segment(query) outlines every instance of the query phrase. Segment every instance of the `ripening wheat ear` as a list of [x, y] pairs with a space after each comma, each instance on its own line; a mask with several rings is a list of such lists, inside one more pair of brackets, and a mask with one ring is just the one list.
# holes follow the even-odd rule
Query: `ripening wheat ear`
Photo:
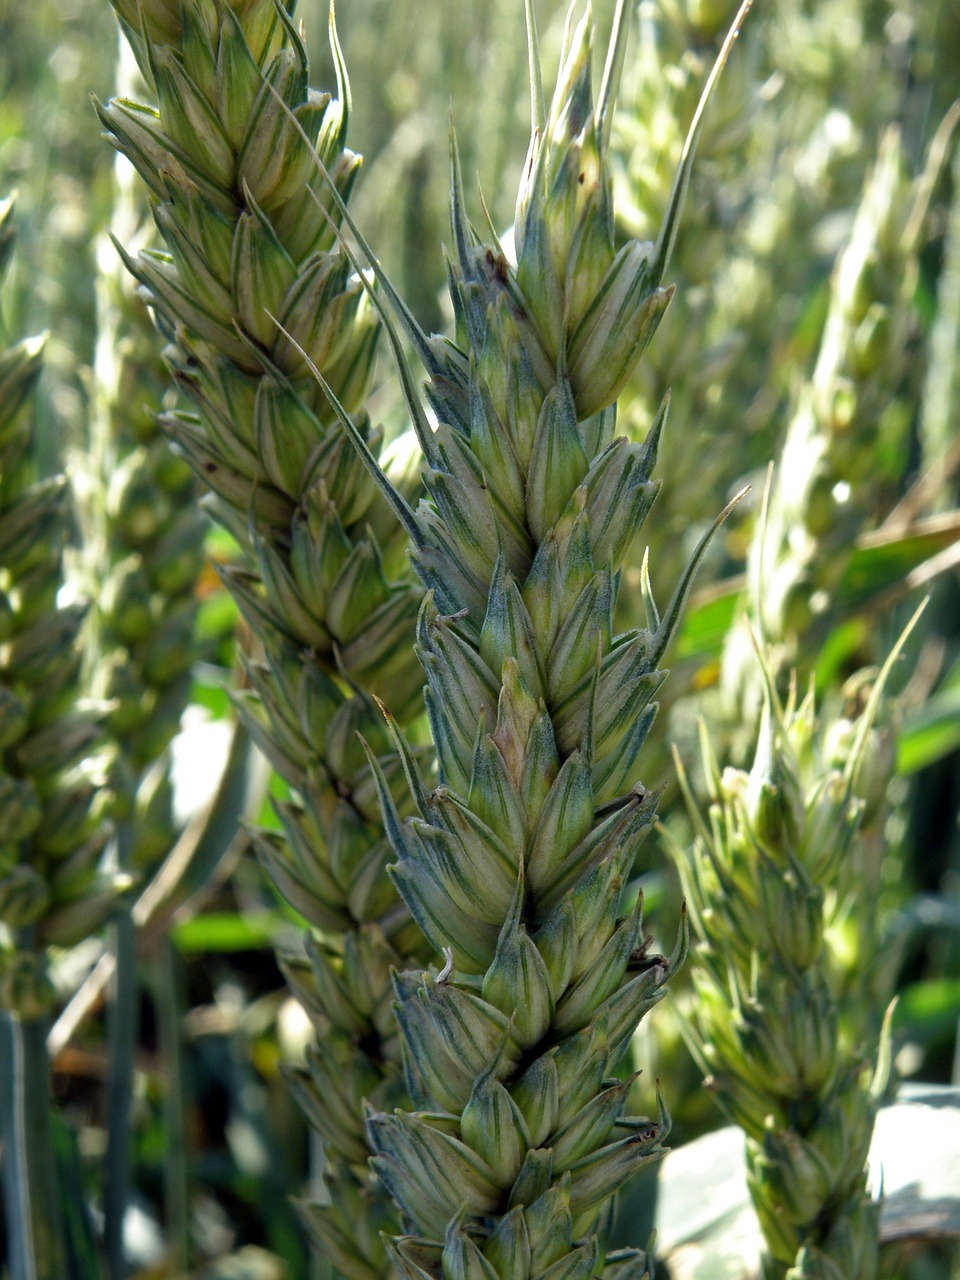
[[[98, 862], [111, 832], [104, 800], [104, 769], [98, 751], [106, 705], [79, 697], [79, 632], [88, 606], [84, 603], [57, 604], [63, 580], [62, 554], [70, 532], [69, 491], [64, 477], [39, 478], [33, 456], [32, 392], [42, 368], [44, 337], [22, 340], [0, 353], [0, 610], [4, 639], [0, 657], [0, 766], [4, 854], [0, 876], [0, 1007], [33, 1015], [48, 1007], [51, 998], [42, 976], [44, 949], [50, 944], [68, 946], [94, 932], [117, 905], [118, 896], [130, 888], [130, 879], [101, 873]], [[9, 233], [13, 201], [0, 202], [0, 230]], [[0, 255], [1, 272], [13, 246], [10, 235]]]
[[372, 695], [386, 696], [404, 725], [423, 711], [412, 641], [421, 592], [403, 561], [399, 530], [308, 369], [320, 368], [373, 455], [379, 453], [382, 434], [363, 412], [380, 329], [362, 283], [336, 242], [335, 228], [361, 162], [345, 145], [350, 93], [331, 11], [331, 47], [339, 84], [336, 97], [309, 88], [306, 47], [286, 7], [262, 0], [229, 6], [213, 0], [117, 2], [116, 9], [158, 100], [154, 108], [119, 98], [97, 108], [111, 141], [131, 160], [152, 195], [163, 248], [126, 259], [157, 319], [178, 384], [195, 409], [165, 414], [159, 423], [208, 491], [205, 508], [233, 532], [249, 558], [223, 575], [256, 639], [258, 653], [246, 662], [250, 687], [235, 700], [255, 740], [295, 794], [277, 808], [285, 830], [254, 833], [260, 858], [282, 896], [318, 931], [301, 955], [288, 957], [286, 973], [318, 1030], [306, 1070], [291, 1075], [295, 1090], [326, 1148], [332, 1205], [307, 1211], [324, 1251], [346, 1275], [381, 1275], [386, 1264], [378, 1231], [397, 1229], [390, 1201], [369, 1178], [361, 1101], [371, 1096], [384, 1106], [404, 1097], [390, 1003], [390, 967], [405, 964], [424, 942], [384, 871], [391, 853], [380, 822], [375, 786], [358, 734], [371, 745], [404, 806], [402, 772]]
[[864, 997], [884, 956], [864, 937], [858, 961], [863, 978], [853, 992], [843, 990], [844, 966], [832, 952], [832, 936], [851, 893], [864, 897], [871, 891], [861, 830], [864, 806], [861, 772], [883, 689], [891, 669], [919, 615], [918, 611], [888, 658], [859, 721], [844, 728], [845, 762], [829, 758], [832, 725], [817, 724], [812, 691], [797, 705], [794, 695], [782, 706], [760, 640], [756, 644], [766, 696], [754, 763], [749, 773], [719, 768], [703, 725], [703, 753], [711, 800], [709, 820], [702, 819], [680, 762], [677, 769], [697, 836], [689, 854], [675, 847], [699, 944], [694, 953], [695, 1006], [692, 1046], [718, 1104], [746, 1133], [750, 1191], [766, 1241], [765, 1277], [808, 1276], [823, 1280], [874, 1280], [877, 1264], [879, 1207], [867, 1191], [865, 1166], [876, 1115], [890, 1067], [889, 1026]]
[[[781, 464], [776, 471], [765, 528], [751, 543], [748, 570], [751, 588], [768, 640], [782, 649], [781, 666], [793, 661], [801, 641], [815, 633], [817, 617], [826, 614], [839, 589], [855, 538], [862, 530], [867, 514], [883, 504], [884, 479], [874, 458], [878, 438], [894, 438], [903, 406], [898, 397], [911, 358], [918, 325], [915, 304], [926, 205], [945, 141], [941, 125], [926, 172], [918, 179], [910, 179], [898, 130], [885, 131], [857, 206], [850, 236], [836, 260], [830, 283], [829, 305], [814, 366], [799, 386], [785, 436]], [[754, 666], [751, 648], [739, 627], [730, 631], [723, 660], [726, 685], [747, 706], [742, 687]], [[762, 557], [764, 583], [759, 583]]]
[[[655, 342], [633, 374], [623, 402], [622, 428], [627, 435], [641, 428], [670, 387], [673, 418], [686, 424], [683, 432], [666, 438], [661, 465], [669, 481], [660, 499], [658, 561], [660, 574], [676, 574], [685, 556], [683, 533], [693, 511], [709, 512], [723, 499], [739, 454], [728, 446], [727, 431], [739, 412], [727, 390], [734, 378], [742, 379], [743, 339], [735, 324], [716, 321], [722, 301], [714, 289], [733, 253], [748, 252], [739, 231], [762, 183], [747, 159], [765, 112], [760, 90], [767, 77], [758, 56], [765, 44], [762, 6], [738, 41], [736, 74], [723, 77], [714, 94], [698, 147], [699, 162], [671, 260], [671, 276], [679, 288]], [[637, 38], [625, 67], [611, 138], [617, 239], [655, 237], [670, 199], [672, 174], [682, 152], [686, 131], [715, 51], [738, 5], [732, 0], [669, 0], [638, 9]], [[642, 616], [642, 593], [629, 569], [618, 608], [635, 624]], [[753, 175], [748, 195], [741, 177], [747, 171]], [[674, 686], [667, 696], [671, 703], [680, 693]]]
[[[639, 904], [626, 889], [657, 804], [639, 780], [638, 754], [655, 713], [661, 662], [704, 542], [661, 619], [651, 596], [648, 629], [615, 636], [612, 619], [620, 566], [657, 492], [652, 475], [667, 408], [663, 404], [643, 445], [615, 436], [614, 400], [652, 337], [672, 291], [661, 287], [703, 112], [699, 111], [657, 244], [615, 247], [608, 158], [609, 122], [626, 35], [623, 4], [617, 12], [597, 105], [592, 92], [592, 27], [571, 14], [558, 84], [549, 111], [544, 107], [532, 7], [528, 5], [534, 128], [517, 206], [515, 263], [468, 223], [454, 143], [450, 277], [457, 340], [424, 336], [370, 260], [428, 372], [427, 395], [439, 425], [431, 430], [418, 399], [409, 405], [424, 447], [427, 500], [414, 512], [392, 497], [412, 540], [412, 561], [429, 592], [420, 613], [417, 644], [442, 783], [430, 791], [409, 754], [403, 759], [416, 815], [404, 820], [379, 769], [381, 802], [397, 861], [390, 873], [441, 959], [436, 973], [398, 973], [394, 992], [414, 1112], [372, 1108], [367, 1122], [378, 1175], [399, 1205], [409, 1234], [393, 1239], [391, 1257], [404, 1276], [588, 1276], [602, 1265], [604, 1213], [614, 1192], [634, 1171], [660, 1155], [669, 1120], [659, 1102], [656, 1120], [625, 1115], [628, 1085], [611, 1078], [641, 1017], [660, 997], [684, 950], [684, 929], [671, 958], [649, 954]], [[390, 489], [343, 406], [340, 421], [384, 491]]]
[[[43, 338], [31, 338], [0, 351], [0, 725], [0, 1083], [0, 1122], [10, 1275], [53, 1280], [66, 1274], [57, 1167], [52, 1133], [47, 1034], [55, 996], [46, 972], [49, 946], [70, 947], [95, 933], [117, 908], [132, 884], [130, 876], [101, 870], [101, 856], [110, 836], [109, 801], [100, 749], [105, 705], [80, 698], [80, 631], [87, 609], [85, 603], [58, 604], [63, 578], [62, 552], [70, 534], [69, 491], [64, 477], [38, 478], [33, 453], [32, 393], [42, 368]], [[12, 200], [0, 201], [0, 277], [13, 250]]]

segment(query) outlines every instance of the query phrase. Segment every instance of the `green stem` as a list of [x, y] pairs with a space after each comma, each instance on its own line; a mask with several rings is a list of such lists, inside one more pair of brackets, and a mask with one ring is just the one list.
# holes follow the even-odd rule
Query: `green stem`
[[129, 1194], [131, 1155], [131, 1115], [137, 1015], [136, 929], [131, 914], [125, 913], [113, 925], [113, 949], [116, 960], [113, 999], [108, 1020], [109, 1048], [107, 1147], [104, 1196], [104, 1243], [109, 1280], [126, 1280], [127, 1273], [123, 1243], [123, 1225]]
[[179, 956], [168, 938], [161, 945], [155, 964], [156, 994], [160, 1047], [167, 1089], [164, 1111], [167, 1145], [164, 1166], [164, 1179], [170, 1266], [175, 1274], [189, 1274], [190, 1237], [189, 1232], [189, 1180], [185, 1116], [186, 1102], [180, 1018], [183, 1005]]
[[7, 1231], [9, 1280], [62, 1280], [66, 1273], [61, 1207], [53, 1142], [50, 1106], [50, 1066], [46, 1048], [47, 1018], [23, 1020], [15, 1013], [5, 1010], [0, 1015], [0, 1136], [3, 1146], [3, 1182]]

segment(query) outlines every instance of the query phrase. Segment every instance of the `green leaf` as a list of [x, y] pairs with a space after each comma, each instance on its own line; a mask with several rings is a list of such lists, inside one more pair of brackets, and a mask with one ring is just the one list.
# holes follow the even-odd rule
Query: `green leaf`
[[[911, 575], [960, 540], [960, 513], [956, 511], [892, 530], [881, 529], [860, 536], [837, 592], [837, 612], [843, 614], [868, 608], [883, 592], [921, 585], [910, 581]], [[724, 639], [734, 619], [744, 584], [742, 575], [712, 585], [693, 594], [678, 634], [675, 649], [677, 660], [703, 663], [720, 657]], [[929, 565], [931, 577], [936, 566]]]
[[[232, 713], [232, 704], [227, 691], [227, 681], [215, 678], [212, 671], [224, 669], [212, 669], [206, 666], [199, 670], [195, 667], [196, 678], [191, 687], [189, 705], [201, 707], [215, 720], [226, 719]], [[229, 677], [229, 673], [224, 670], [224, 675]]]
[[859, 537], [838, 591], [838, 600], [846, 610], [854, 609], [868, 603], [884, 590], [913, 585], [908, 580], [910, 574], [960, 540], [960, 512], [954, 511], [947, 514], [915, 522], [906, 528], [887, 529], [882, 528]]
[[201, 603], [196, 616], [196, 633], [199, 640], [218, 640], [232, 633], [239, 618], [239, 610], [233, 597], [227, 591], [219, 590], [212, 593]]
[[287, 926], [284, 917], [279, 911], [262, 911], [254, 914], [243, 915], [232, 912], [209, 912], [175, 925], [171, 932], [173, 941], [181, 952], [236, 952], [262, 949], [276, 945], [278, 933]]
[[956, 1036], [960, 1011], [960, 978], [945, 977], [924, 980], [908, 986], [899, 996], [894, 1016], [893, 1029], [926, 1046], [945, 1043], [952, 1044]]
[[915, 772], [938, 760], [960, 747], [960, 685], [951, 687], [943, 687], [920, 708], [907, 718], [898, 737], [896, 764], [898, 772], [903, 775]]
[[693, 593], [675, 644], [677, 661], [705, 660], [719, 657], [726, 635], [733, 623], [744, 582], [743, 577], [735, 577]]

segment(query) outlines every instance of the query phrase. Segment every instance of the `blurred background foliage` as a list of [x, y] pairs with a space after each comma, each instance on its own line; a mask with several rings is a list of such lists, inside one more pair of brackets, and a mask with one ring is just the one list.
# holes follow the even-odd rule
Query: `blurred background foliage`
[[[890, 683], [894, 697], [876, 749], [896, 765], [885, 791], [880, 903], [885, 945], [894, 950], [896, 1063], [901, 1076], [960, 1085], [960, 577], [957, 572], [960, 375], [960, 150], [957, 131], [938, 130], [960, 92], [960, 9], [950, 0], [780, 0], [757, 5], [710, 114], [671, 271], [680, 288], [638, 381], [621, 400], [621, 423], [642, 434], [667, 388], [674, 397], [660, 468], [664, 484], [648, 533], [657, 576], [667, 583], [716, 513], [746, 479], [758, 496], [811, 380], [824, 337], [836, 260], [852, 234], [865, 183], [891, 126], [897, 126], [899, 228], [869, 260], [858, 306], [895, 345], [883, 349], [881, 407], [839, 422], [823, 450], [829, 461], [829, 525], [844, 517], [844, 545], [806, 548], [821, 570], [844, 558], [810, 616], [788, 625], [787, 660], [814, 677], [826, 716], [840, 718], [858, 696], [847, 679], [888, 652], [922, 589], [933, 599]], [[141, 1277], [170, 1275], [171, 1232], [190, 1275], [308, 1276], [308, 1255], [290, 1201], [318, 1166], [278, 1065], [303, 1054], [310, 1030], [273, 957], [299, 928], [232, 833], [238, 805], [269, 825], [254, 782], [215, 810], [224, 827], [143, 929], [133, 1117], [135, 1208], [128, 1216], [129, 1258]], [[353, 213], [425, 328], [448, 331], [440, 242], [447, 238], [448, 112], [453, 111], [471, 208], [479, 219], [478, 182], [496, 228], [507, 231], [527, 138], [529, 109], [522, 7], [516, 0], [466, 0], [455, 6], [404, 0], [350, 0], [337, 15], [353, 92], [350, 144], [365, 156]], [[101, 141], [89, 94], [105, 99], [116, 89], [119, 38], [106, 0], [0, 0], [0, 194], [18, 188], [18, 250], [6, 284], [4, 311], [10, 333], [51, 332], [38, 396], [37, 447], [41, 471], [51, 472], [88, 446], [96, 409], [97, 273], [103, 233], [114, 217], [113, 152]], [[613, 137], [622, 236], [655, 234], [701, 84], [735, 6], [727, 0], [640, 0]], [[710, 553], [675, 651], [665, 707], [650, 747], [649, 784], [665, 786], [664, 819], [681, 843], [689, 832], [677, 807], [667, 744], [678, 740], [687, 760], [700, 713], [734, 762], [752, 749], [757, 695], [723, 686], [761, 503], [747, 501]], [[197, 661], [173, 761], [174, 825], [181, 834], [215, 791], [217, 776], [191, 795], [198, 760], [226, 762], [235, 612], [208, 571], [193, 588]], [[52, 972], [64, 1007], [80, 988], [83, 1017], [63, 1033], [53, 1072], [59, 1113], [90, 1171], [103, 1151], [107, 1113], [102, 944], [96, 940], [59, 956]], [[720, 1123], [666, 1006], [638, 1048], [638, 1062], [663, 1080], [679, 1143]], [[643, 882], [650, 916], [669, 939], [679, 900], [675, 872], [651, 844]], [[307, 0], [299, 6], [317, 85], [332, 83], [323, 4]], [[557, 60], [565, 6], [546, 0], [537, 6], [545, 68]], [[404, 431], [403, 410], [385, 365], [374, 408], [394, 436]], [[623, 585], [623, 623], [642, 617], [640, 549]], [[843, 390], [859, 395], [879, 370], [862, 351], [858, 368], [842, 370]], [[915, 1257], [901, 1263], [911, 1277], [946, 1276], [953, 1262]], [[219, 561], [234, 555], [228, 537], [208, 532], [206, 549]], [[625, 1211], [634, 1233], [650, 1192], [640, 1187]], [[613, 0], [597, 0], [593, 15], [607, 30]]]

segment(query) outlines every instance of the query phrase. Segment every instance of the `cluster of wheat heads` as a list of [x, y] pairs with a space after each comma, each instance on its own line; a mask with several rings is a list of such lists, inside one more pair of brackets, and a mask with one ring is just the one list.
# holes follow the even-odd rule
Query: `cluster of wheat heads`
[[[629, 22], [619, 2], [599, 75], [592, 18], [570, 9], [553, 100], [545, 99], [532, 3], [526, 6], [533, 124], [510, 240], [470, 221], [454, 139], [448, 271], [452, 336], [427, 336], [385, 276], [346, 207], [360, 164], [347, 145], [351, 93], [331, 13], [335, 96], [311, 89], [305, 39], [289, 8], [266, 1], [113, 2], [143, 77], [142, 96], [96, 104], [106, 134], [143, 180], [158, 239], [122, 255], [153, 315], [177, 392], [150, 418], [105, 498], [107, 520], [131, 530], [133, 552], [115, 551], [99, 644], [146, 642], [145, 689], [134, 694], [121, 657], [109, 664], [108, 704], [69, 713], [83, 752], [104, 718], [141, 767], [153, 758], [130, 734], [147, 720], [162, 751], [189, 664], [200, 520], [161, 528], [150, 492], [170, 510], [195, 500], [236, 539], [240, 559], [221, 573], [247, 628], [237, 712], [285, 784], [276, 826], [251, 833], [264, 870], [303, 925], [303, 945], [283, 956], [286, 976], [314, 1026], [315, 1042], [289, 1080], [326, 1154], [322, 1192], [301, 1210], [321, 1256], [344, 1277], [643, 1277], [653, 1262], [641, 1249], [607, 1252], [613, 1196], [633, 1173], [661, 1158], [670, 1121], [663, 1101], [634, 1116], [629, 1041], [686, 954], [685, 923], [672, 956], [657, 955], [644, 929], [637, 875], [660, 798], [644, 781], [640, 752], [654, 720], [666, 655], [713, 521], [661, 615], [646, 564], [639, 574], [644, 624], [619, 632], [614, 617], [622, 574], [659, 486], [654, 474], [668, 403], [654, 410], [642, 442], [617, 432], [617, 400], [637, 372], [674, 293], [665, 280], [706, 102], [748, 4], [739, 13], [662, 192], [652, 243], [622, 236], [615, 217], [611, 135]], [[811, 727], [810, 703], [781, 705], [771, 684], [753, 787], [714, 771], [712, 800], [726, 818], [693, 854], [700, 871], [691, 892], [706, 956], [712, 954], [710, 893], [749, 905], [763, 867], [800, 885], [774, 906], [808, 924], [818, 891], [805, 864], [818, 782], [794, 783], [796, 742]], [[874, 1273], [877, 1216], [863, 1195], [863, 1166], [876, 1100], [862, 1060], [821, 1072], [825, 1113], [862, 1095], [856, 1134], [839, 1133], [842, 1188], [858, 1225], [831, 1254], [813, 1167], [797, 1171], [792, 1133], [819, 1156], [811, 1122], [753, 1134], [752, 1179], [776, 1274]], [[710, 1009], [749, 1015], [757, 1037], [778, 999], [815, 1005], [828, 1032], [834, 1013], [813, 966], [776, 952], [798, 989], [750, 986], [763, 947], [748, 940], [700, 989], [708, 1051], [752, 1063], [740, 1021], [729, 1035]], [[423, 457], [422, 488], [391, 475], [369, 399], [376, 346], [389, 344]], [[119, 875], [81, 884], [91, 930], [128, 882]], [[763, 1115], [797, 1120], [776, 1058]], [[850, 835], [858, 808], [848, 785], [832, 817]], [[166, 584], [186, 594], [168, 618], [155, 616]], [[413, 349], [428, 374], [422, 398], [403, 352]], [[105, 801], [89, 786], [85, 835]], [[101, 847], [88, 843], [82, 870], [96, 868]], [[154, 422], [177, 449], [169, 466]], [[148, 577], [154, 541], [164, 582]], [[731, 112], [742, 122], [745, 95], [731, 93]], [[40, 970], [46, 935], [31, 933]]]

